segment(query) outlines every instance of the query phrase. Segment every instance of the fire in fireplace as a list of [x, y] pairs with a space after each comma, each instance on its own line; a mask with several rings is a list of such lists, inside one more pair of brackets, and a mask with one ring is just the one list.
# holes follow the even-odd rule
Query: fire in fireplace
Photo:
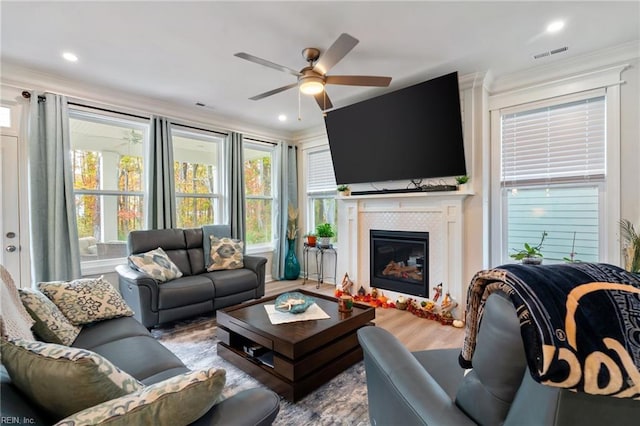
[[429, 232], [417, 232], [378, 230], [370, 230], [370, 250], [371, 254], [370, 267], [370, 283], [372, 287], [423, 297], [429, 297], [428, 285], [429, 267]]

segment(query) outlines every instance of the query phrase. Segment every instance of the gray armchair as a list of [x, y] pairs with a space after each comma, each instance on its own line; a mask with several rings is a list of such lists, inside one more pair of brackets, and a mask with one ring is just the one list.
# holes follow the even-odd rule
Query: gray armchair
[[433, 350], [410, 353], [391, 333], [377, 327], [366, 327], [359, 330], [358, 338], [363, 349], [368, 393], [369, 413], [372, 425], [519, 425], [637, 425], [640, 421], [640, 401], [584, 394], [542, 385], [534, 381], [529, 374], [517, 315], [512, 303], [502, 293], [494, 293], [487, 300], [473, 358], [474, 368], [466, 375], [458, 363], [459, 349]]
[[[136, 319], [148, 328], [159, 324], [188, 318], [264, 296], [265, 290], [265, 273], [266, 257], [244, 255], [244, 268], [207, 272], [203, 243], [203, 230], [199, 228], [134, 231], [130, 232], [128, 239], [129, 254], [143, 253], [161, 247], [184, 275], [180, 278], [161, 283], [127, 265], [120, 265], [115, 268], [119, 278], [119, 286], [121, 294], [134, 311]], [[226, 238], [231, 234], [228, 226], [221, 225], [215, 227], [215, 235]]]

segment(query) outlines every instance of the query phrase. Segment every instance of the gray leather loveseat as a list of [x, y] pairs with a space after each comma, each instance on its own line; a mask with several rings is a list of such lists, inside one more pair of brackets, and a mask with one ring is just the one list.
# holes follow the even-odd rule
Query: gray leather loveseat
[[[135, 312], [135, 317], [145, 326], [150, 328], [159, 324], [183, 319], [265, 296], [265, 270], [266, 258], [248, 255], [244, 255], [244, 268], [209, 272], [206, 269], [205, 251], [203, 242], [206, 238], [201, 227], [192, 229], [175, 229], [131, 231], [128, 238], [129, 254], [144, 253], [161, 247], [184, 275], [179, 278], [159, 284], [155, 279], [127, 265], [120, 265], [115, 269], [119, 275], [119, 286], [122, 296]], [[228, 225], [218, 225], [209, 227], [217, 237], [228, 237], [231, 233]]]

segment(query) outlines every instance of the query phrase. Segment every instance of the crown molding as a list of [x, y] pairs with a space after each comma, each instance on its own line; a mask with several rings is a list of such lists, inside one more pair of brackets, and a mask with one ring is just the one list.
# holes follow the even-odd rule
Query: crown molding
[[556, 80], [568, 75], [583, 73], [590, 70], [619, 63], [637, 60], [640, 56], [640, 40], [635, 40], [614, 47], [603, 49], [563, 60], [530, 68], [509, 74], [494, 77], [488, 84], [488, 89], [491, 95], [512, 91], [532, 86], [548, 80]]
[[111, 107], [120, 111], [137, 114], [162, 115], [186, 124], [197, 125], [224, 132], [234, 131], [242, 133], [246, 136], [273, 142], [281, 140], [289, 141], [293, 139], [290, 132], [274, 129], [245, 122], [199, 107], [188, 107], [169, 102], [165, 100], [138, 95], [134, 95], [96, 84], [91, 84], [22, 66], [14, 63], [3, 61], [2, 66], [2, 75], [0, 81], [3, 85], [11, 86], [23, 90], [35, 90], [52, 92], [87, 102], [89, 104]]

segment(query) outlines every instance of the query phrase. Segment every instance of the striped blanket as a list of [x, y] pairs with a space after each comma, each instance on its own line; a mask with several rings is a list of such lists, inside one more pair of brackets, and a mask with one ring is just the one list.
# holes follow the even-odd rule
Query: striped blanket
[[461, 366], [470, 369], [478, 329], [487, 297], [497, 290], [507, 294], [514, 305], [518, 314], [527, 360], [532, 377], [540, 383], [586, 393], [626, 398], [640, 399], [640, 276], [608, 264], [575, 263], [537, 266], [525, 265], [505, 265], [495, 269], [478, 272], [472, 280], [468, 291], [465, 341], [460, 358]]

